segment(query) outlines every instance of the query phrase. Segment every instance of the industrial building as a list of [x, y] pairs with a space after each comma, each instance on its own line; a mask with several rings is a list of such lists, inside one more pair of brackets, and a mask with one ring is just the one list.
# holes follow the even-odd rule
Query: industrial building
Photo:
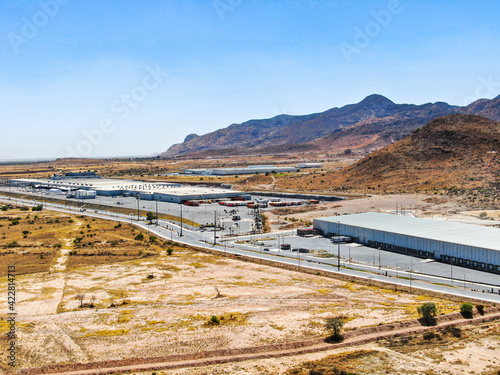
[[[159, 182], [150, 182], [120, 179], [92, 178], [64, 178], [60, 179], [13, 179], [9, 181], [13, 186], [29, 186], [35, 188], [48, 190], [57, 189], [62, 192], [76, 194], [77, 191], [95, 191], [95, 194], [101, 196], [138, 196], [144, 200], [155, 200], [176, 203], [182, 203], [189, 200], [194, 200], [217, 199], [239, 197], [246, 197], [245, 193], [238, 191], [226, 189], [202, 187], [184, 186], [180, 184]], [[79, 192], [79, 197], [91, 198], [94, 193], [86, 194]]]
[[329, 236], [345, 235], [351, 237], [355, 242], [386, 250], [418, 257], [433, 259], [450, 264], [492, 272], [500, 273], [500, 229], [460, 223], [371, 212], [366, 213], [314, 219], [314, 228], [322, 231], [324, 235]]
[[185, 174], [206, 175], [217, 175], [221, 176], [226, 175], [242, 175], [246, 174], [267, 173], [280, 173], [295, 172], [299, 169], [295, 167], [278, 167], [271, 165], [256, 165], [258, 166], [253, 166], [234, 168], [227, 168], [205, 169], [186, 169], [182, 172]]
[[205, 169], [186, 169], [182, 172], [185, 174], [198, 175], [216, 175], [220, 176], [229, 175], [240, 175], [262, 173], [282, 173], [297, 172], [301, 168], [322, 168], [324, 164], [320, 163], [302, 163], [295, 167], [288, 167], [284, 166], [280, 167], [272, 165], [254, 165], [246, 167], [225, 168]]
[[298, 168], [302, 169], [307, 168], [322, 168], [323, 166], [323, 164], [321, 163], [300, 163], [299, 165], [298, 163]]

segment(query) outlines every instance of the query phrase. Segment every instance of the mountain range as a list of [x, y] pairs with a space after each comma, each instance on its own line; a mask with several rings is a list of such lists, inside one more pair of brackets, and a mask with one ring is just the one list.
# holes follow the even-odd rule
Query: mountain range
[[184, 142], [172, 145], [161, 157], [201, 157], [211, 155], [238, 155], [317, 150], [378, 149], [398, 141], [435, 118], [457, 113], [477, 115], [496, 121], [500, 121], [500, 96], [493, 99], [480, 99], [467, 106], [456, 106], [441, 102], [418, 105], [410, 104], [397, 104], [382, 95], [372, 94], [358, 103], [330, 109], [324, 112], [306, 115], [280, 115], [269, 119], [251, 120], [240, 124], [236, 124], [202, 135], [191, 134], [186, 137]]

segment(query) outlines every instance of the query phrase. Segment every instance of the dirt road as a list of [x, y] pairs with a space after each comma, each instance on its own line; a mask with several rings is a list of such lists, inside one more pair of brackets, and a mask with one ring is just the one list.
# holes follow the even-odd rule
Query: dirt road
[[23, 370], [18, 374], [27, 375], [49, 374], [72, 375], [97, 375], [151, 371], [203, 366], [267, 358], [273, 358], [325, 351], [340, 348], [360, 345], [386, 338], [417, 334], [429, 330], [443, 329], [447, 327], [477, 324], [500, 319], [500, 308], [493, 308], [488, 310], [484, 316], [478, 316], [472, 319], [465, 319], [458, 313], [451, 314], [437, 317], [437, 326], [422, 326], [418, 320], [361, 329], [348, 332], [344, 335], [344, 341], [340, 343], [326, 343], [324, 337], [312, 340], [293, 342], [284, 344], [225, 350], [219, 350], [164, 357], [148, 358], [139, 358], [102, 362], [52, 366]]

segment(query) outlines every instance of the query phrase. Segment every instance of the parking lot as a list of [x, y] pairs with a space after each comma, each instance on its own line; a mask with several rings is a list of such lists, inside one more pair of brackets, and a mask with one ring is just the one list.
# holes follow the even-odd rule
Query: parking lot
[[[500, 284], [500, 276], [475, 270], [442, 263], [429, 259], [424, 259], [377, 249], [353, 243], [344, 243], [340, 244], [332, 243], [329, 239], [321, 237], [302, 237], [295, 235], [279, 235], [273, 234], [273, 239], [253, 239], [257, 251], [263, 251], [266, 247], [271, 252], [298, 258], [299, 256], [305, 259], [314, 259], [334, 265], [338, 263], [338, 255], [340, 255], [340, 265], [347, 267], [354, 264], [370, 266], [374, 270], [380, 268], [383, 273], [384, 269], [398, 271], [418, 273], [453, 279], [457, 282], [476, 282], [494, 286], [495, 292]], [[291, 249], [307, 249], [310, 253], [300, 253], [289, 250], [281, 250], [281, 244], [290, 244]], [[314, 256], [317, 249], [330, 255]]]

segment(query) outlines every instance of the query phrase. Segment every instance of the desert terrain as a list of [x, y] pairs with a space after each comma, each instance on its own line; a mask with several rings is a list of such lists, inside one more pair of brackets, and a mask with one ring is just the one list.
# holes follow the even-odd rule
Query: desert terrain
[[[328, 333], [324, 327], [325, 318], [339, 316], [346, 320], [345, 332], [358, 328], [411, 320], [418, 317], [417, 307], [427, 301], [435, 301], [441, 314], [459, 311], [458, 301], [400, 292], [255, 264], [205, 253], [153, 238], [127, 224], [121, 225], [101, 220], [46, 211], [39, 212], [35, 220], [33, 212], [13, 208], [4, 212], [3, 222], [2, 265], [16, 264], [18, 275], [16, 279], [18, 298], [16, 302], [19, 368], [34, 368], [49, 365], [183, 354], [223, 348], [241, 348], [323, 337]], [[23, 261], [32, 255], [40, 260], [36, 269]], [[282, 367], [299, 363], [300, 359], [272, 362]], [[5, 273], [0, 280], [1, 288], [7, 289]], [[8, 325], [2, 319], [1, 331], [4, 335]], [[13, 217], [19, 219], [19, 224], [10, 226]], [[19, 243], [14, 249], [8, 246], [13, 240]], [[0, 297], [0, 303], [7, 304], [5, 295]], [[2, 371], [9, 371], [2, 358]], [[29, 234], [24, 239], [25, 228], [30, 228]]]
[[[426, 302], [436, 302], [440, 315], [459, 311], [460, 301], [401, 292], [247, 262], [206, 253], [155, 237], [129, 224], [48, 211], [35, 212], [14, 207], [0, 213], [0, 288], [7, 289], [7, 265], [16, 265], [18, 360], [18, 369], [39, 368], [43, 366], [169, 356], [213, 350], [245, 348], [323, 338], [329, 334], [324, 325], [327, 318], [334, 316], [345, 319], [344, 332], [398, 322], [407, 322], [418, 318], [417, 307]], [[406, 373], [448, 374], [491, 373], [498, 368], [500, 326], [495, 322], [462, 327], [458, 338], [448, 331], [439, 331], [432, 337], [421, 334], [377, 341], [353, 348], [341, 348], [302, 355], [268, 358], [193, 368], [156, 371], [159, 374], [307, 374], [310, 370], [334, 366], [359, 374]], [[324, 161], [324, 171], [302, 171], [295, 174], [217, 177], [179, 176], [174, 174], [188, 167], [234, 166], [248, 164], [248, 159], [166, 160], [64, 160], [48, 163], [2, 166], [2, 177], [46, 177], [55, 172], [96, 170], [101, 176], [196, 183], [234, 184], [240, 190], [294, 190], [294, 178], [307, 179], [309, 192], [321, 191], [322, 176], [352, 162], [346, 155], [314, 155], [315, 160]], [[352, 191], [324, 190], [328, 194], [341, 194], [346, 200], [294, 208], [278, 208], [266, 212], [272, 230], [311, 225], [312, 218], [370, 211], [387, 212], [404, 209], [419, 217], [487, 223], [500, 218], [498, 209], [480, 207], [445, 190], [392, 194], [363, 187]], [[295, 164], [304, 158], [257, 156], [252, 163]], [[11, 373], [5, 358], [1, 357], [0, 372]], [[9, 326], [3, 316], [0, 331], [4, 338]], [[0, 304], [6, 306], [8, 296], [0, 293]]]

